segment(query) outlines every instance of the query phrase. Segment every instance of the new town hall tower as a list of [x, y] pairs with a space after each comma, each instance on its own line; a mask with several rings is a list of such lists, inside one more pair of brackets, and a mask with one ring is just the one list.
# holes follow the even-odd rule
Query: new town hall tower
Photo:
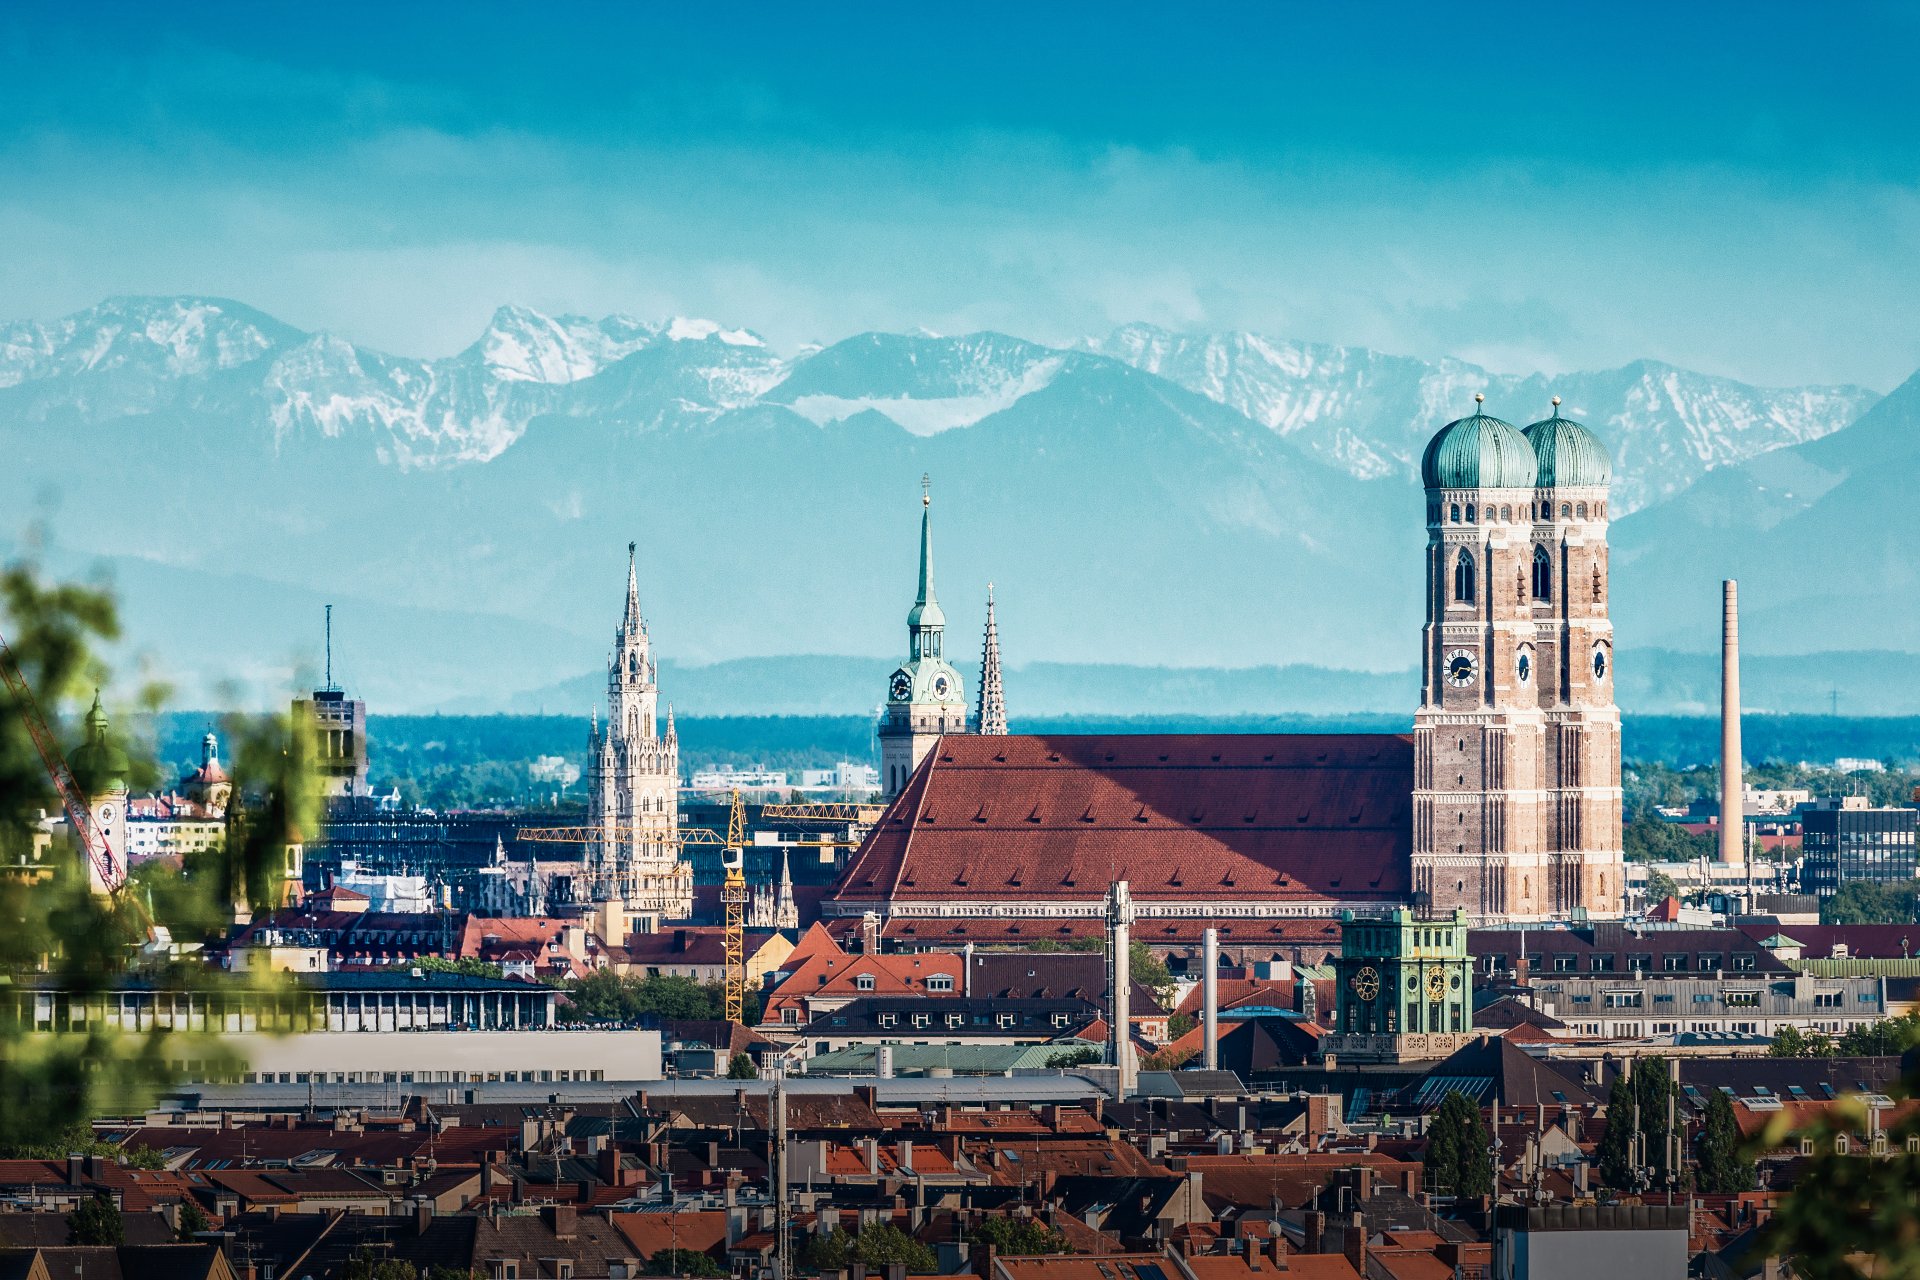
[[1412, 862], [1413, 890], [1443, 912], [1458, 907], [1476, 919], [1544, 919], [1582, 911], [1594, 917], [1618, 916], [1622, 891], [1620, 719], [1614, 698], [1606, 532], [1610, 458], [1591, 431], [1557, 414], [1524, 430], [1479, 412], [1444, 427], [1428, 445], [1421, 465], [1427, 505], [1426, 614], [1422, 648], [1422, 698], [1415, 720]]
[[609, 837], [588, 847], [586, 868], [596, 900], [625, 908], [627, 926], [688, 918], [692, 909], [692, 871], [680, 857], [677, 802], [679, 771], [677, 735], [670, 708], [664, 734], [658, 730], [658, 675], [638, 599], [634, 546], [629, 544], [630, 562], [625, 609], [608, 666], [608, 713], [604, 734], [597, 723], [591, 731], [589, 754], [589, 817]]

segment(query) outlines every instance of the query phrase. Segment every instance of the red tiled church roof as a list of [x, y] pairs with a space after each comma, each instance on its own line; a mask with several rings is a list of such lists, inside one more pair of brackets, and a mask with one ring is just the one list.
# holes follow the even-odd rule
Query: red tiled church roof
[[834, 894], [843, 907], [873, 903], [953, 900], [1080, 901], [1101, 896], [1112, 880], [1128, 879], [1136, 899], [1231, 902], [1402, 899], [1410, 888], [1412, 740], [1394, 735], [1012, 735], [942, 737], [850, 862]]

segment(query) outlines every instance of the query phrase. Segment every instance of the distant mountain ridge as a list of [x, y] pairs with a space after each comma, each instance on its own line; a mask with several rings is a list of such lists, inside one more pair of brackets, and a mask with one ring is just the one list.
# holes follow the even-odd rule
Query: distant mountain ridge
[[[899, 647], [912, 581], [919, 475], [933, 474], [940, 588], [959, 652], [974, 645], [986, 581], [999, 583], [1003, 640], [1011, 664], [1399, 671], [1418, 643], [1421, 524], [1413, 463], [1426, 436], [1485, 389], [1490, 410], [1524, 423], [1557, 391], [1614, 449], [1622, 501], [1653, 504], [1615, 526], [1629, 557], [1655, 519], [1688, 531], [1687, 558], [1711, 571], [1780, 512], [1735, 510], [1720, 523], [1692, 510], [1702, 496], [1751, 508], [1719, 478], [1783, 464], [1871, 487], [1867, 471], [1821, 463], [1823, 447], [1851, 457], [1851, 419], [1878, 399], [1860, 388], [1760, 389], [1648, 362], [1559, 378], [1504, 378], [1473, 366], [1237, 334], [1179, 336], [1137, 325], [1071, 349], [1000, 335], [869, 334], [784, 356], [746, 329], [707, 320], [584, 319], [503, 306], [469, 348], [439, 360], [398, 357], [291, 327], [242, 304], [207, 298], [130, 298], [57, 320], [0, 324], [0, 445], [18, 465], [0, 470], [0, 503], [25, 514], [53, 501], [66, 566], [104, 559], [128, 594], [127, 628], [189, 696], [232, 676], [264, 688], [317, 649], [319, 603], [337, 602], [340, 646], [362, 646], [357, 681], [396, 709], [498, 704], [594, 668], [616, 615], [627, 541], [640, 544], [643, 597], [661, 655], [693, 667], [795, 652], [886, 653]], [[1614, 592], [1622, 645], [1705, 643], [1672, 633], [1675, 617], [1714, 617], [1712, 591], [1664, 566], [1619, 573]], [[1755, 652], [1862, 647], [1826, 634], [1815, 644], [1760, 628], [1749, 637]], [[1873, 490], [1866, 501], [1897, 522], [1897, 494]]]
[[[0, 389], [47, 384], [43, 413], [64, 381], [80, 393], [69, 397], [94, 415], [145, 411], [166, 399], [166, 384], [203, 380], [261, 364], [259, 395], [278, 433], [373, 434], [384, 460], [415, 467], [480, 462], [499, 456], [541, 414], [604, 415], [638, 426], [712, 415], [765, 400], [791, 407], [817, 425], [873, 410], [918, 435], [970, 424], [1045, 387], [1072, 353], [990, 332], [958, 336], [863, 334], [787, 360], [751, 332], [688, 317], [650, 323], [619, 314], [597, 320], [503, 305], [473, 344], [454, 356], [431, 360], [392, 356], [325, 333], [304, 333], [242, 304], [220, 299], [123, 297], [49, 323], [16, 321], [0, 327]], [[1449, 358], [1435, 361], [1239, 332], [1187, 336], [1135, 323], [1080, 348], [1165, 378], [1284, 436], [1297, 436], [1317, 457], [1363, 480], [1410, 474], [1427, 435], [1481, 391], [1509, 414], [1546, 416], [1549, 396], [1561, 393], [1566, 413], [1600, 429], [1615, 449], [1622, 512], [1676, 492], [1706, 470], [1831, 433], [1860, 416], [1878, 396], [1852, 386], [1763, 389], [1646, 360], [1597, 372], [1512, 377]]]

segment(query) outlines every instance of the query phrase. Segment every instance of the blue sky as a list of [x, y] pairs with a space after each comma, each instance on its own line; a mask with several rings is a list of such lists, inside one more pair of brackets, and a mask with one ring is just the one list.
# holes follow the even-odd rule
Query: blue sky
[[1505, 371], [1603, 366], [1645, 356], [1758, 382], [1849, 381], [1886, 390], [1920, 366], [1920, 107], [1912, 88], [1920, 9], [1889, 5], [645, 6], [641, 5], [11, 5], [0, 16], [0, 317], [59, 315], [116, 293], [210, 293], [240, 298], [294, 323], [415, 355], [458, 350], [501, 302], [587, 313], [696, 314], [755, 328], [785, 348], [874, 328], [993, 329], [1059, 342], [1139, 319], [1177, 328], [1234, 328], [1484, 362]]

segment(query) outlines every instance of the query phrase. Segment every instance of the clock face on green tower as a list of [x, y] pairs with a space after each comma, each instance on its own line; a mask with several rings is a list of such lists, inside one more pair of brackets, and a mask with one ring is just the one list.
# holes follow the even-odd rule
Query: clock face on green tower
[[907, 701], [912, 691], [912, 681], [908, 672], [901, 670], [895, 672], [891, 679], [889, 691], [891, 699], [895, 701]]

